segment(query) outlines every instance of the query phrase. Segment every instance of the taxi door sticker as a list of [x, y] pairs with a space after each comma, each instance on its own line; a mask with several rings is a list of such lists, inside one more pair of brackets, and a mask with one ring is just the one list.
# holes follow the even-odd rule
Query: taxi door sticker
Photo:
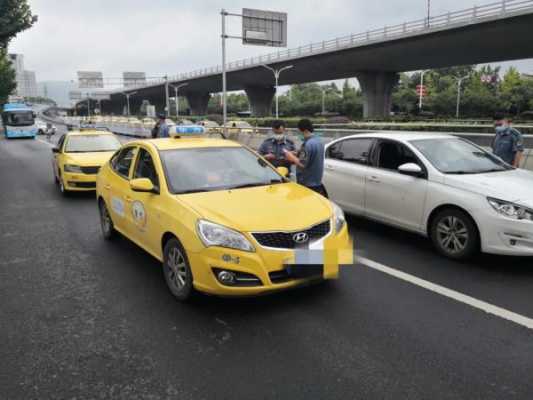
[[132, 212], [133, 220], [136, 226], [142, 231], [144, 231], [145, 225], [146, 227], [147, 217], [145, 209], [145, 208], [142, 202], [138, 201], [134, 201], [132, 205]]
[[122, 217], [124, 217], [125, 212], [124, 209], [124, 201], [121, 199], [117, 197], [112, 197], [111, 202], [113, 211], [118, 215]]

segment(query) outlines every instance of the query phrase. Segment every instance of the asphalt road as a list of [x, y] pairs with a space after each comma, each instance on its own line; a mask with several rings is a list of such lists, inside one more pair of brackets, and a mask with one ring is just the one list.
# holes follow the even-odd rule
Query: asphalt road
[[[94, 194], [63, 198], [53, 183], [50, 146], [39, 140], [0, 140], [0, 399], [385, 399], [533, 399], [533, 330], [484, 312], [360, 264], [342, 269], [339, 281], [258, 298], [229, 299], [201, 296], [190, 304], [178, 304], [167, 291], [158, 262], [124, 238], [108, 243], [101, 238]], [[349, 218], [359, 255], [533, 319], [533, 260], [485, 256], [465, 265], [440, 258], [422, 238], [356, 218]]]

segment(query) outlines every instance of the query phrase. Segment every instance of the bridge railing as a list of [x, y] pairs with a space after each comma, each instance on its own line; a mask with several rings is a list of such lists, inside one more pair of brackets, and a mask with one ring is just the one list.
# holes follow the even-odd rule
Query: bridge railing
[[[533, 0], [499, 0], [498, 2], [447, 13], [427, 18], [390, 26], [320, 42], [249, 58], [229, 62], [226, 66], [228, 71], [236, 71], [244, 68], [257, 67], [266, 64], [277, 63], [305, 56], [314, 55], [348, 48], [362, 46], [374, 43], [402, 37], [407, 37], [421, 33], [427, 33], [457, 26], [479, 23], [484, 21], [511, 16], [533, 11]], [[222, 73], [222, 67], [218, 65], [168, 77], [168, 81], [182, 81]], [[137, 88], [147, 87], [164, 83], [164, 78], [149, 84], [136, 87]]]

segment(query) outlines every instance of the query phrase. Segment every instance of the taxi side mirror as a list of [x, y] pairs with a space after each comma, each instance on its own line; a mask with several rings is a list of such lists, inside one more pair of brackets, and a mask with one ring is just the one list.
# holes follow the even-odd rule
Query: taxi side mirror
[[139, 192], [156, 192], [155, 188], [152, 182], [147, 178], [137, 178], [139, 179], [134, 179], [130, 180], [130, 187], [132, 191]]
[[58, 147], [54, 147], [51, 149], [53, 153], [59, 153], [60, 151]]
[[276, 170], [281, 176], [286, 177], [289, 175], [289, 169], [286, 167], [277, 167]]

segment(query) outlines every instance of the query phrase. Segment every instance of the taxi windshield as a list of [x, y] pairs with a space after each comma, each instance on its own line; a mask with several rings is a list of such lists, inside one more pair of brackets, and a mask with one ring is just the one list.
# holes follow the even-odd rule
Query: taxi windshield
[[121, 145], [117, 138], [111, 135], [80, 135], [78, 136], [70, 136], [66, 144], [65, 152], [69, 153], [84, 152], [105, 152], [116, 151]]
[[279, 174], [253, 153], [245, 148], [237, 147], [218, 147], [214, 148], [202, 148], [165, 150], [160, 152], [162, 161], [165, 169], [170, 191], [175, 194], [180, 194], [235, 189], [281, 183], [285, 181]]

